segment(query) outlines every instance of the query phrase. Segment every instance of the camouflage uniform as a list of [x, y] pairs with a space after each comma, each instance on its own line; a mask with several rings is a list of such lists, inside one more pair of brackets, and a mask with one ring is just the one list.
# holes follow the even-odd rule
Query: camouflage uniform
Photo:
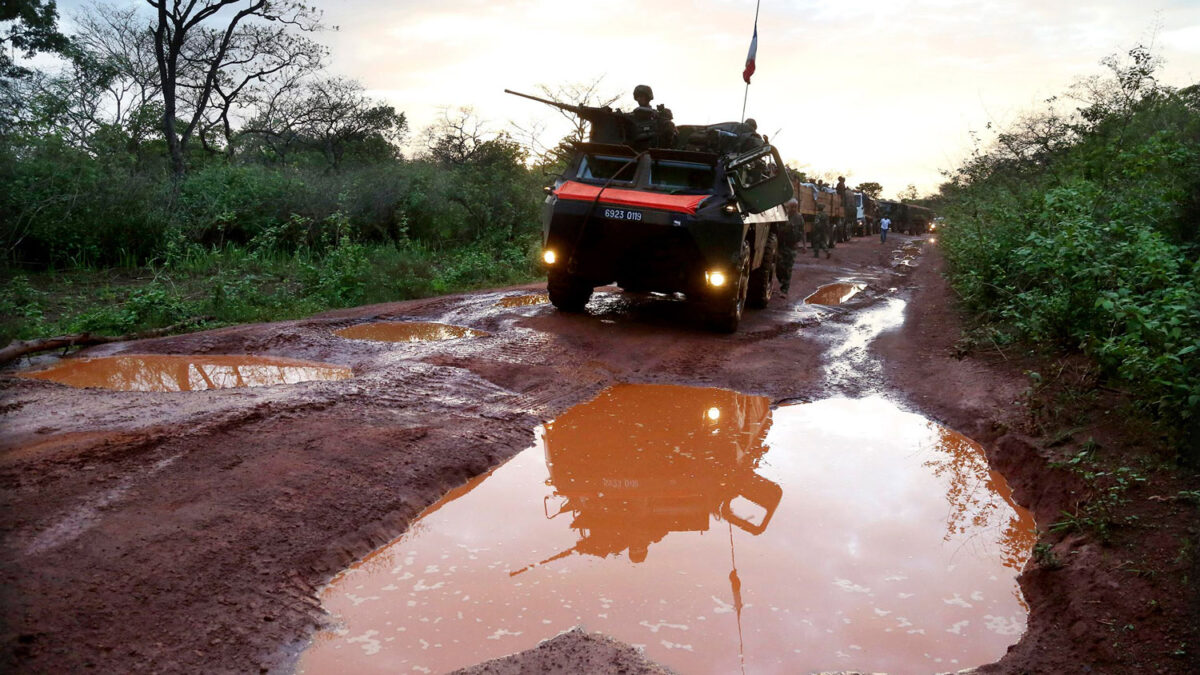
[[802, 241], [804, 230], [804, 223], [803, 216], [798, 212], [793, 212], [788, 218], [788, 222], [781, 228], [778, 234], [778, 248], [776, 262], [776, 275], [779, 281], [781, 293], [786, 296], [789, 291], [793, 265], [795, 261], [797, 244]]
[[824, 210], [819, 210], [816, 216], [816, 222], [813, 232], [812, 247], [814, 254], [814, 258], [819, 257], [821, 250], [825, 251], [826, 258], [831, 257], [829, 252], [832, 235], [831, 226], [829, 217]]

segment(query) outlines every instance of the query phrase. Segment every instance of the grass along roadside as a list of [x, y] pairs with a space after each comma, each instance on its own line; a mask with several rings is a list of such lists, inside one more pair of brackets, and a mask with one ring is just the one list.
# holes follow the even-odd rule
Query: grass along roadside
[[289, 254], [256, 252], [236, 245], [217, 249], [191, 248], [170, 257], [163, 264], [134, 268], [85, 268], [29, 272], [0, 267], [0, 345], [15, 339], [33, 339], [87, 331], [105, 335], [116, 335], [165, 327], [196, 316], [213, 317], [196, 328], [292, 319], [335, 308], [431, 296], [489, 286], [530, 282], [541, 278], [530, 247], [518, 242], [499, 247], [482, 243], [437, 251], [410, 242], [407, 246], [357, 244], [346, 240], [319, 256], [308, 249]]

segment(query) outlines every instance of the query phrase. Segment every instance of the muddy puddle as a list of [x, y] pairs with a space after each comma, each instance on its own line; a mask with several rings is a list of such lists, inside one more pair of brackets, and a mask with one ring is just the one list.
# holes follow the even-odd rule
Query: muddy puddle
[[291, 359], [238, 355], [214, 356], [168, 355], [123, 355], [109, 357], [66, 359], [48, 369], [21, 373], [21, 377], [46, 380], [81, 388], [100, 388], [123, 391], [163, 392], [194, 391], [242, 387], [257, 387], [313, 381], [343, 380], [352, 377], [351, 368]]
[[866, 285], [861, 283], [843, 282], [822, 286], [815, 292], [805, 298], [804, 302], [810, 304], [837, 305], [847, 301], [864, 289]]
[[543, 293], [539, 294], [534, 294], [506, 297], [500, 300], [496, 304], [497, 307], [511, 308], [546, 304], [550, 301], [548, 294]]
[[439, 341], [486, 336], [485, 332], [466, 327], [433, 322], [378, 322], [358, 325], [335, 331], [335, 335], [345, 338], [391, 342], [408, 342]]
[[768, 399], [721, 390], [657, 385], [617, 385], [544, 426], [534, 447], [453, 492], [425, 512], [406, 534], [334, 579], [320, 597], [339, 627], [319, 634], [299, 662], [300, 672], [443, 672], [532, 647], [577, 624], [644, 648], [648, 656], [681, 673], [780, 672], [852, 670], [918, 673], [961, 669], [997, 660], [1024, 632], [1027, 610], [1016, 582], [1035, 538], [1032, 517], [1013, 503], [1003, 478], [991, 471], [976, 443], [879, 398], [834, 399], [770, 410]]

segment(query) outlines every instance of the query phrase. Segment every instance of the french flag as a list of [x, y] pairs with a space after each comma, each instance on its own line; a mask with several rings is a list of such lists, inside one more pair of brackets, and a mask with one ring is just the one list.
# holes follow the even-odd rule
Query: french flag
[[751, 77], [755, 71], [755, 65], [757, 46], [757, 24], [755, 23], [754, 31], [743, 73], [743, 79], [747, 85], [751, 83]]

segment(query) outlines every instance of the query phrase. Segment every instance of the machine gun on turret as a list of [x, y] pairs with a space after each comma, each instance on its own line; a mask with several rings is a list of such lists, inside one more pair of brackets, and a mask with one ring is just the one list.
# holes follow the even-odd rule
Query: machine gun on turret
[[642, 150], [654, 147], [673, 147], [676, 135], [672, 112], [661, 105], [656, 108], [640, 107], [629, 113], [607, 107], [597, 107], [566, 104], [506, 89], [505, 93], [547, 104], [576, 115], [590, 123], [589, 142], [627, 146]]

